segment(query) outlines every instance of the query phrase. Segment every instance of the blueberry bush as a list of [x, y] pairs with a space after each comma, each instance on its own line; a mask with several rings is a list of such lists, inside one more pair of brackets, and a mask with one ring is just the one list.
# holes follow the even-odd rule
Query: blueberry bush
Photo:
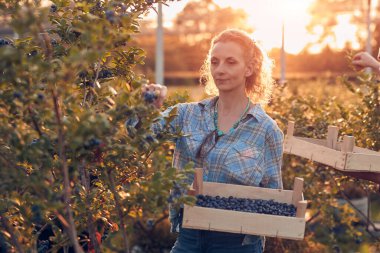
[[[305, 240], [299, 242], [285, 240], [269, 239], [267, 243], [267, 252], [315, 252], [319, 251], [334, 252], [378, 252], [380, 245], [380, 232], [371, 220], [368, 213], [363, 213], [352, 203], [352, 199], [363, 198], [369, 198], [373, 195], [379, 195], [378, 185], [370, 181], [358, 179], [344, 174], [328, 166], [292, 155], [284, 154], [282, 170], [285, 189], [291, 189], [295, 175], [305, 179], [304, 198], [309, 201]], [[343, 135], [355, 136], [355, 145], [361, 147], [380, 152], [380, 135], [378, 130], [380, 126], [380, 111], [379, 84], [374, 75], [364, 72], [359, 72], [354, 76], [340, 76], [333, 85], [340, 86], [342, 91], [349, 91], [352, 96], [351, 100], [341, 101], [335, 96], [316, 97], [312, 95], [304, 96], [297, 96], [288, 91], [289, 84], [285, 84], [276, 89], [271, 102], [267, 109], [270, 115], [276, 120], [280, 127], [286, 133], [288, 120], [296, 122], [294, 135], [308, 138], [323, 139], [327, 138], [327, 129], [329, 125], [339, 126], [339, 138], [341, 142]], [[310, 89], [328, 89], [329, 85], [317, 87], [318, 81], [309, 81]], [[327, 90], [325, 94], [331, 94]]]
[[[138, 22], [157, 1], [135, 1], [55, 0], [47, 6], [45, 1], [18, 1], [8, 0], [0, 2], [0, 13], [12, 28], [16, 36], [0, 38], [0, 227], [0, 252], [65, 252], [69, 250], [77, 252], [130, 252], [132, 237], [137, 223], [150, 230], [162, 217], [167, 217], [167, 201], [178, 203], [195, 199], [182, 194], [171, 197], [170, 190], [174, 183], [183, 187], [181, 182], [192, 170], [191, 166], [180, 172], [171, 166], [172, 146], [170, 140], [181, 133], [167, 131], [170, 122], [176, 114], [174, 110], [167, 117], [162, 132], [155, 134], [151, 132], [151, 125], [160, 114], [150, 103], [155, 97], [154, 93], [142, 98], [139, 87], [149, 81], [134, 72], [135, 65], [143, 64], [144, 54], [142, 49], [132, 45], [133, 35], [139, 32]], [[133, 118], [140, 119], [134, 128], [125, 123]], [[96, 239], [100, 233], [102, 241]]]

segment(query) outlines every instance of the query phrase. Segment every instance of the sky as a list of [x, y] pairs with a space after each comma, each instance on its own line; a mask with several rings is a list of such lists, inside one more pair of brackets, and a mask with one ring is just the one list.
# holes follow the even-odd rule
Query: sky
[[[254, 31], [253, 36], [257, 41], [261, 42], [262, 46], [268, 50], [281, 47], [282, 25], [284, 21], [285, 33], [285, 50], [289, 53], [297, 54], [304, 48], [307, 43], [314, 43], [318, 40], [318, 35], [323, 31], [323, 27], [316, 27], [314, 36], [305, 29], [311, 18], [308, 11], [309, 7], [315, 0], [224, 0], [214, 0], [219, 6], [224, 7], [240, 8], [245, 10], [249, 14], [248, 22], [253, 28]], [[332, 36], [327, 39], [324, 44], [311, 47], [311, 52], [317, 53], [324, 45], [328, 44], [333, 48], [340, 49], [344, 47], [346, 41], [351, 41], [353, 49], [359, 49], [360, 46], [356, 37], [357, 28], [350, 23], [350, 17], [346, 14], [341, 14], [336, 16], [339, 24], [335, 29], [336, 36]], [[190, 0], [183, 0], [181, 1], [168, 2], [169, 6], [163, 6], [164, 25], [169, 26], [177, 13], [181, 11]], [[156, 18], [157, 14], [151, 11], [149, 18]]]

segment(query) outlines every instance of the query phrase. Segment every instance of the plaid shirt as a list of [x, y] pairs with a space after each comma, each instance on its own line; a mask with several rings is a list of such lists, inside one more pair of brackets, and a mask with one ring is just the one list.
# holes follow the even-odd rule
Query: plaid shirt
[[[183, 168], [187, 163], [192, 162], [195, 164], [195, 168], [204, 168], [203, 181], [265, 187], [270, 188], [282, 188], [281, 166], [283, 150], [283, 134], [274, 120], [267, 115], [259, 104], [256, 104], [251, 107], [236, 129], [232, 132], [221, 136], [215, 144], [215, 138], [210, 138], [210, 142], [205, 142], [205, 138], [215, 129], [213, 118], [214, 112], [214, 107], [217, 97], [216, 97], [193, 103], [184, 103], [176, 105], [178, 111], [178, 115], [171, 123], [172, 130], [180, 128], [185, 136], [175, 139], [176, 146], [173, 159], [173, 166], [179, 169]], [[171, 208], [170, 213], [170, 219], [172, 223], [172, 231], [178, 231], [178, 212]], [[197, 158], [197, 153], [201, 145], [205, 145], [204, 150], [209, 150], [203, 158]], [[161, 120], [153, 128], [154, 132], [159, 132], [165, 120]], [[173, 107], [166, 110], [162, 115], [167, 115]], [[188, 184], [192, 183], [193, 178], [189, 178]]]
[[[173, 159], [173, 166], [179, 169], [183, 168], [187, 163], [192, 162], [195, 164], [195, 168], [204, 168], [204, 181], [237, 184], [253, 186], [258, 186], [270, 188], [282, 188], [281, 166], [283, 147], [283, 134], [275, 122], [264, 111], [259, 104], [252, 105], [249, 110], [236, 129], [231, 133], [221, 136], [216, 143], [213, 137], [211, 141], [204, 143], [204, 139], [215, 129], [213, 119], [216, 97], [193, 103], [186, 103], [175, 105], [178, 109], [178, 115], [171, 123], [172, 130], [180, 128], [184, 136], [175, 140], [176, 146]], [[210, 150], [204, 158], [198, 158], [195, 156], [203, 142], [205, 146], [205, 150]], [[154, 126], [154, 132], [160, 131], [163, 120]], [[171, 111], [172, 107], [166, 110], [163, 115], [167, 114]], [[191, 177], [189, 183], [193, 182]]]

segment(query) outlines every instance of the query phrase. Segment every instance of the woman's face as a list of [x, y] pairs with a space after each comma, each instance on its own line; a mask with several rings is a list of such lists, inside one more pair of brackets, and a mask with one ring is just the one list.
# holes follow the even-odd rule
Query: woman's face
[[246, 64], [244, 53], [242, 47], [238, 44], [234, 42], [217, 42], [213, 47], [211, 52], [210, 59], [211, 73], [215, 84], [219, 91], [220, 92], [228, 92], [236, 90], [240, 90], [245, 91], [245, 86], [246, 78], [252, 74], [252, 67]]

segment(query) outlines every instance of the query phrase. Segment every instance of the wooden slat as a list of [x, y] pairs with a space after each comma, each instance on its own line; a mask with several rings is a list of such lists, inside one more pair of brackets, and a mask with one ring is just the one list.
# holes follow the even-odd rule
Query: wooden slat
[[353, 136], [347, 136], [346, 134], [343, 138], [343, 144], [341, 146], [341, 151], [346, 153], [351, 152], [353, 152], [355, 144], [355, 140]]
[[371, 154], [380, 156], [380, 152], [375, 151], [359, 147], [355, 146], [354, 147], [353, 152], [356, 153]]
[[286, 135], [289, 136], [293, 136], [294, 134], [295, 122], [291, 121], [288, 122], [288, 123]]
[[339, 151], [335, 150], [319, 145], [308, 142], [301, 140], [296, 137], [288, 137], [288, 135], [285, 139], [284, 148], [284, 152], [302, 157], [318, 162], [328, 165], [337, 169], [343, 170], [345, 166], [345, 161], [346, 157], [345, 154]]
[[297, 138], [299, 140], [300, 140], [314, 144], [322, 146], [327, 147], [327, 140], [325, 139], [317, 139], [302, 137], [294, 137]]
[[307, 206], [307, 201], [303, 200], [301, 201], [299, 201], [296, 206], [297, 208], [296, 217], [301, 218], [305, 218]]
[[193, 187], [194, 189], [196, 194], [203, 194], [203, 169], [201, 168], [197, 168], [196, 167], [194, 176]]
[[329, 148], [336, 149], [337, 144], [337, 140], [338, 136], [339, 128], [335, 126], [328, 126], [327, 141], [327, 147]]
[[380, 172], [380, 155], [370, 154], [364, 154], [348, 153], [347, 156], [346, 166], [345, 170], [350, 171], [361, 171], [376, 172]]
[[296, 240], [302, 240], [304, 236], [305, 226], [305, 218], [301, 218], [281, 216], [260, 214], [234, 211], [208, 208], [199, 207], [195, 206], [193, 207], [186, 205], [184, 207], [183, 227], [187, 228], [208, 230], [217, 231], [223, 231], [233, 233], [257, 235], [262, 235], [272, 237], [277, 237]]
[[302, 197], [303, 187], [304, 182], [303, 178], [296, 177], [294, 181], [293, 189], [292, 200], [292, 204], [295, 206], [297, 206], [298, 202], [302, 200], [303, 196]]
[[292, 197], [293, 191], [289, 190], [274, 189], [258, 187], [247, 186], [231, 184], [216, 183], [210, 182], [203, 182], [203, 194], [205, 195], [227, 197], [232, 196], [241, 198], [260, 199], [268, 200], [272, 199], [278, 202], [290, 204], [292, 203]]

